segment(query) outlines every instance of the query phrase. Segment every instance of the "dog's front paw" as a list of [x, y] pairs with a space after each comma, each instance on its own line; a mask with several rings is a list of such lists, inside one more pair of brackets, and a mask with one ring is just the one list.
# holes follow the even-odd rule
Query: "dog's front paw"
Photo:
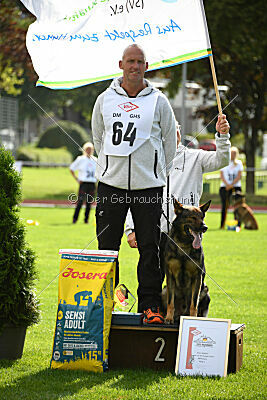
[[167, 324], [174, 324], [174, 319], [166, 316], [164, 321], [166, 325]]

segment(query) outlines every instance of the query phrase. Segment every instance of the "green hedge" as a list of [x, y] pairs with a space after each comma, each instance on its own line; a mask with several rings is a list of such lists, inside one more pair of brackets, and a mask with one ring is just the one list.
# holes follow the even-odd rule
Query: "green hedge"
[[16, 159], [23, 161], [31, 161], [47, 163], [63, 163], [70, 164], [72, 161], [72, 154], [64, 147], [56, 149], [46, 148], [38, 148], [31, 146], [21, 146], [17, 151]]
[[89, 135], [83, 127], [72, 121], [58, 121], [58, 125], [54, 124], [45, 131], [44, 131], [39, 140], [37, 147], [42, 148], [46, 147], [49, 148], [57, 148], [65, 146], [72, 155], [73, 159], [80, 155], [81, 155], [81, 148], [85, 142], [92, 140]]
[[39, 321], [39, 308], [37, 299], [34, 293], [35, 280], [37, 275], [35, 260], [35, 255], [33, 251], [26, 242], [26, 231], [19, 214], [19, 209], [17, 205], [21, 199], [21, 175], [13, 168], [14, 160], [10, 153], [0, 146], [0, 253], [0, 333], [3, 326], [11, 324], [14, 326], [29, 326]]

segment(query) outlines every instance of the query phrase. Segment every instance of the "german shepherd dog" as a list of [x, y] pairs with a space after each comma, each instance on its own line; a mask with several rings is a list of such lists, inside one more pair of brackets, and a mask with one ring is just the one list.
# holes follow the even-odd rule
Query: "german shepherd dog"
[[239, 191], [233, 193], [234, 207], [234, 216], [237, 221], [244, 224], [245, 229], [256, 230], [258, 229], [258, 225], [253, 213], [252, 209], [246, 204], [245, 200], [245, 196]]
[[[208, 229], [204, 222], [205, 214], [210, 206], [211, 200], [199, 207], [189, 206], [184, 206], [174, 199], [174, 208], [176, 216], [172, 224], [169, 236], [167, 240], [165, 252], [165, 266], [167, 282], [167, 289], [163, 290], [162, 297], [163, 306], [165, 302], [167, 310], [165, 321], [168, 324], [178, 321], [181, 315], [200, 316], [205, 316], [208, 314], [203, 309], [208, 309], [208, 305], [210, 300], [207, 287], [203, 283], [203, 279], [205, 275], [204, 266], [204, 256], [201, 244], [202, 234]], [[198, 309], [200, 298], [203, 310]]]

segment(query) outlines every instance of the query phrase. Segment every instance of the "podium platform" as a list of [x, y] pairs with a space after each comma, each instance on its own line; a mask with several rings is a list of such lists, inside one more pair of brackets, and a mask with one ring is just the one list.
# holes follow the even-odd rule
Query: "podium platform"
[[[109, 344], [109, 369], [120, 369], [125, 368], [129, 369], [148, 368], [155, 370], [166, 370], [174, 372], [175, 368], [179, 330], [178, 325], [142, 325], [142, 321], [141, 314], [127, 313], [113, 313]], [[228, 361], [228, 373], [235, 373], [241, 368], [243, 356], [243, 336], [244, 324], [232, 324], [230, 332], [229, 352]]]

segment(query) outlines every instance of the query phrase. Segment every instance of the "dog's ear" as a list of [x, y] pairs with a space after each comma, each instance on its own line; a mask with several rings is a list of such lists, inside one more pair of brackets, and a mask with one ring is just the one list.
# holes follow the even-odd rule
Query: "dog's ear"
[[206, 213], [210, 206], [211, 202], [211, 200], [209, 200], [209, 201], [199, 207], [203, 213], [204, 214]]
[[240, 191], [236, 191], [232, 194], [238, 196], [243, 196], [242, 192]]
[[173, 201], [175, 214], [178, 215], [182, 212], [183, 208], [183, 205], [180, 203], [172, 196], [172, 199]]

